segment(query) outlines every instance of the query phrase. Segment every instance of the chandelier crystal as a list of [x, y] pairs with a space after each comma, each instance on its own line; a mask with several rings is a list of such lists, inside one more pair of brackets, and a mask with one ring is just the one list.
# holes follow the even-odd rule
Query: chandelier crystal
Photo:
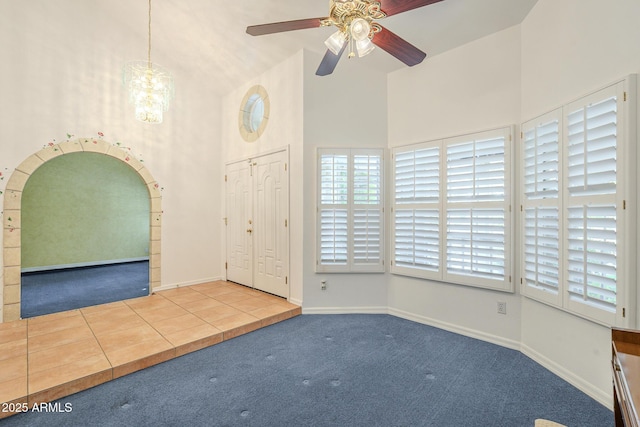
[[136, 119], [143, 122], [158, 124], [163, 122], [163, 113], [167, 111], [174, 94], [174, 82], [171, 73], [162, 67], [151, 62], [151, 0], [149, 0], [148, 43], [148, 57], [146, 61], [135, 61], [127, 63], [124, 68], [123, 75], [123, 82], [129, 94], [129, 102], [134, 106]]

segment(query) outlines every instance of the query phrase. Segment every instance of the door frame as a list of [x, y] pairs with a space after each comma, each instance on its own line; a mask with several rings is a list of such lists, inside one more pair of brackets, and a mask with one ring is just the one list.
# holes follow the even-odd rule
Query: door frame
[[[288, 287], [287, 300], [291, 297], [290, 270], [291, 245], [290, 228], [290, 208], [291, 204], [290, 199], [290, 183], [289, 176], [290, 150], [288, 145], [282, 147], [257, 153], [256, 154], [225, 162], [224, 172], [224, 179], [225, 187], [223, 200], [224, 206], [224, 215], [222, 223], [223, 229], [223, 252], [224, 256], [223, 267], [225, 280], [228, 280], [227, 269], [228, 254], [227, 229], [228, 214], [227, 209], [227, 168], [231, 165], [239, 163], [250, 162], [256, 159], [279, 153], [285, 153], [285, 161], [288, 169], [286, 174], [287, 200], [286, 213], [288, 220], [288, 225], [285, 233], [287, 244], [286, 267], [285, 269], [286, 283]], [[255, 267], [255, 253], [257, 244], [252, 244], [252, 262]], [[252, 284], [251, 288], [255, 289], [255, 272], [252, 265]], [[252, 204], [255, 189], [252, 188]]]

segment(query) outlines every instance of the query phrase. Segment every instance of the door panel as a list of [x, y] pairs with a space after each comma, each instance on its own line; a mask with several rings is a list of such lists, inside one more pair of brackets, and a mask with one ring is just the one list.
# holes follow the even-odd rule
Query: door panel
[[227, 253], [227, 280], [253, 287], [252, 261], [252, 255], [253, 251], [251, 233], [246, 231], [250, 229], [251, 207], [251, 196], [250, 165], [246, 162], [227, 165], [226, 183], [227, 221], [226, 231]]
[[286, 150], [241, 162], [227, 165], [227, 280], [232, 281], [287, 298], [289, 294], [288, 275], [289, 242], [288, 225], [289, 197], [287, 164], [288, 156]]
[[286, 152], [280, 152], [257, 159], [256, 182], [255, 226], [256, 262], [255, 287], [261, 290], [288, 298], [289, 289], [288, 284], [288, 196], [288, 182], [286, 166]]

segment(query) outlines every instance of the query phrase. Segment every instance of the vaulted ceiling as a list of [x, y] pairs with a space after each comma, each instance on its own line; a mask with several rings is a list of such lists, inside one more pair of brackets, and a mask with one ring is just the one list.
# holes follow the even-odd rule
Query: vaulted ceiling
[[[256, 37], [244, 33], [248, 25], [327, 16], [329, 2], [325, 0], [243, 0], [236, 1], [205, 0], [156, 0], [153, 7], [158, 49], [172, 53], [182, 63], [187, 64], [196, 61], [210, 70], [218, 81], [222, 92], [227, 92], [259, 74], [303, 48], [323, 54], [326, 49], [323, 42], [336, 29], [330, 28], [309, 29]], [[520, 23], [538, 0], [445, 0], [437, 3], [387, 18], [380, 22], [387, 28], [425, 52], [431, 57], [479, 38]], [[380, 49], [376, 49], [371, 55], [361, 59], [382, 72], [390, 72], [406, 66]], [[136, 12], [127, 15], [132, 25], [144, 28], [146, 2], [141, 1], [136, 6]], [[348, 61], [344, 57], [335, 72], [348, 72]], [[143, 22], [134, 22], [134, 17]]]
[[[254, 37], [245, 33], [246, 26], [264, 23], [328, 16], [329, 0], [152, 0], [152, 61], [177, 71], [208, 76], [215, 82], [218, 93], [212, 95], [224, 95], [304, 48], [322, 54], [326, 51], [323, 41], [336, 30], [332, 27], [301, 30], [284, 33]], [[379, 23], [428, 54], [426, 61], [433, 56], [487, 35], [520, 23], [538, 0], [445, 0], [438, 3], [386, 18]], [[123, 31], [135, 35], [135, 39], [129, 38], [120, 48], [125, 56], [136, 54], [131, 60], [146, 58], [147, 22], [148, 0], [63, 0], [49, 3], [37, 1], [41, 11], [64, 26], [78, 19], [91, 19], [90, 14], [108, 26], [101, 31]], [[362, 61], [386, 74], [406, 66], [380, 49], [376, 49], [370, 56], [350, 61]], [[349, 73], [349, 63], [345, 56], [337, 67], [335, 73]], [[29, 3], [16, 2], [13, 7], [25, 10]]]

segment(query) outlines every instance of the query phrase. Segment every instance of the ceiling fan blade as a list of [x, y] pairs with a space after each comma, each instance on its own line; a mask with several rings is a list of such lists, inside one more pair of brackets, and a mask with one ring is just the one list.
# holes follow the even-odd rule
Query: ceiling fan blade
[[325, 76], [331, 74], [334, 70], [339, 60], [347, 46], [348, 42], [346, 40], [342, 47], [337, 56], [328, 49], [325, 55], [316, 72], [316, 75], [321, 76]]
[[252, 36], [256, 36], [303, 29], [316, 28], [321, 26], [321, 21], [322, 21], [328, 18], [311, 18], [305, 19], [257, 25], [247, 27], [246, 32]]
[[373, 37], [372, 42], [379, 47], [392, 55], [407, 65], [412, 66], [419, 64], [425, 59], [426, 53], [417, 48], [387, 29], [382, 26], [382, 30]]
[[378, 0], [381, 4], [381, 8], [383, 12], [385, 12], [387, 16], [391, 16], [397, 14], [428, 5], [439, 2], [444, 0]]

